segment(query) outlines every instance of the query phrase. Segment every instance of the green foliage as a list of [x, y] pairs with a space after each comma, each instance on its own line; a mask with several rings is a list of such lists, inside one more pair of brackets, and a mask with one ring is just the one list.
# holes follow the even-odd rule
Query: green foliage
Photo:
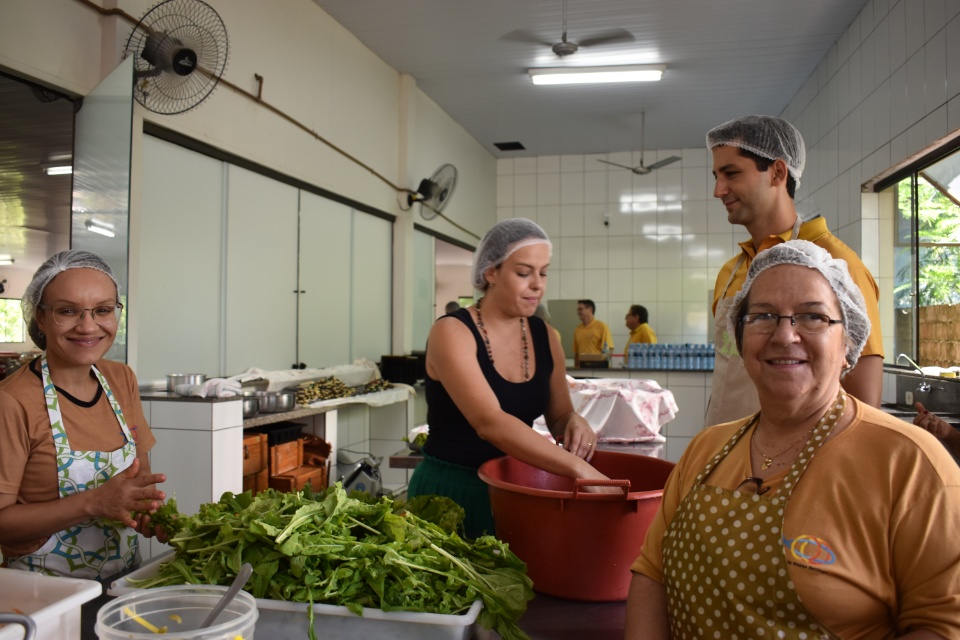
[[[902, 265], [897, 273], [895, 291], [896, 307], [912, 307], [910, 295], [916, 285], [919, 306], [960, 303], [960, 291], [956, 286], [956, 278], [960, 270], [960, 247], [949, 245], [960, 242], [960, 208], [949, 198], [921, 177], [917, 183], [917, 220], [919, 276], [916, 284], [911, 276], [913, 264]], [[906, 179], [897, 185], [898, 208], [900, 216], [908, 222], [912, 217], [914, 210], [910, 180]]]
[[0, 299], [0, 342], [11, 343], [20, 343], [25, 341], [25, 327], [19, 299]]
[[[256, 495], [224, 493], [219, 502], [203, 504], [195, 516], [177, 515], [175, 501], [169, 501], [162, 517], [167, 532], [177, 531], [170, 540], [177, 554], [162, 565], [155, 577], [130, 582], [136, 587], [149, 588], [183, 583], [228, 585], [244, 561], [256, 568], [246, 588], [255, 598], [342, 605], [361, 616], [363, 608], [462, 615], [479, 598], [484, 602], [479, 624], [496, 631], [506, 640], [528, 638], [516, 624], [534, 593], [524, 564], [505, 544], [490, 535], [468, 542], [452, 532], [462, 521], [462, 509], [442, 499], [413, 501], [404, 508], [387, 498], [371, 501], [348, 496], [339, 483], [322, 492], [281, 493], [269, 489]], [[452, 528], [448, 530], [416, 515], [417, 511]], [[310, 637], [314, 637], [311, 612]]]

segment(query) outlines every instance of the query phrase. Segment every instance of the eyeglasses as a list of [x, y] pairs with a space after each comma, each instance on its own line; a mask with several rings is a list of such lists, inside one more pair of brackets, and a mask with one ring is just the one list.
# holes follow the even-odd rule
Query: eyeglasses
[[735, 491], [747, 490], [745, 492], [757, 495], [762, 495], [769, 491], [771, 487], [763, 487], [763, 479], [756, 477], [748, 477], [736, 487]]
[[95, 323], [100, 326], [112, 326], [117, 324], [123, 308], [123, 303], [101, 305], [91, 308], [79, 308], [67, 305], [53, 307], [45, 304], [37, 304], [38, 308], [52, 311], [54, 322], [61, 327], [72, 328], [82, 323], [85, 314], [88, 310]]
[[781, 315], [773, 313], [749, 313], [740, 317], [739, 321], [745, 329], [753, 333], [764, 334], [773, 334], [777, 329], [781, 320], [789, 319], [792, 327], [798, 332], [808, 334], [816, 334], [825, 332], [831, 325], [842, 324], [843, 320], [833, 319], [826, 315], [817, 313], [801, 313], [790, 315]]

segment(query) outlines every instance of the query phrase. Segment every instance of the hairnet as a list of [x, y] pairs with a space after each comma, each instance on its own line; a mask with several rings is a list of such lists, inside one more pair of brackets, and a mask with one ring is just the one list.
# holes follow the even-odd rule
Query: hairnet
[[41, 300], [44, 289], [56, 276], [65, 271], [78, 268], [88, 268], [97, 270], [109, 276], [114, 283], [119, 288], [117, 281], [108, 264], [97, 255], [90, 252], [79, 250], [67, 250], [54, 255], [47, 260], [37, 269], [22, 298], [21, 305], [24, 321], [29, 326], [35, 315], [36, 309]]
[[721, 145], [740, 148], [770, 160], [783, 160], [786, 164], [798, 188], [805, 164], [805, 147], [803, 139], [799, 131], [795, 126], [783, 119], [770, 116], [756, 115], [748, 115], [729, 121], [710, 130], [705, 137], [708, 150]]
[[811, 242], [804, 240], [792, 240], [774, 246], [757, 254], [750, 267], [743, 287], [735, 296], [732, 308], [736, 311], [728, 317], [729, 329], [735, 334], [741, 304], [746, 297], [757, 276], [769, 268], [780, 265], [797, 265], [816, 270], [826, 279], [838, 300], [847, 337], [846, 361], [852, 367], [857, 361], [870, 333], [871, 326], [862, 292], [851, 277], [845, 260], [832, 257], [826, 250]]
[[543, 229], [531, 220], [520, 218], [514, 218], [501, 221], [493, 226], [482, 239], [475, 252], [472, 275], [474, 287], [484, 292], [489, 286], [484, 277], [484, 273], [488, 268], [499, 266], [513, 253], [520, 248], [534, 244], [547, 244], [552, 252], [552, 244]]

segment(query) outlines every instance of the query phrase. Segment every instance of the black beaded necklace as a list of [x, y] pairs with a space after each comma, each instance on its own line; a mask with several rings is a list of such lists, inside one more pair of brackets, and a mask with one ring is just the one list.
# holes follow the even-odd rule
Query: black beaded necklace
[[[529, 381], [529, 356], [526, 324], [523, 317], [519, 319], [521, 327], [521, 340], [523, 359], [523, 375], [524, 381]], [[483, 338], [488, 356], [493, 366], [494, 362], [489, 338], [482, 319], [481, 308], [482, 298], [476, 302], [477, 320], [477, 325]]]

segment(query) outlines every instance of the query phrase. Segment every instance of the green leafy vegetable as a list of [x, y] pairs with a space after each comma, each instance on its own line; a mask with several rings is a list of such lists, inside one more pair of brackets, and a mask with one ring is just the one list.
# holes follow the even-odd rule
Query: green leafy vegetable
[[[496, 630], [505, 640], [527, 639], [517, 624], [534, 592], [524, 564], [504, 543], [489, 535], [467, 542], [456, 533], [464, 513], [454, 502], [434, 496], [419, 497], [402, 506], [385, 497], [374, 501], [347, 495], [339, 483], [322, 492], [281, 493], [269, 489], [255, 495], [225, 493], [217, 503], [204, 503], [193, 517], [177, 514], [175, 501], [169, 501], [161, 518], [177, 552], [171, 560], [162, 564], [156, 576], [130, 582], [133, 586], [147, 588], [179, 584], [229, 584], [245, 561], [256, 567], [246, 588], [254, 597], [344, 606], [360, 616], [365, 607], [393, 611], [410, 611], [460, 615], [466, 612], [477, 598], [485, 604], [478, 620], [483, 627]], [[310, 612], [310, 635], [315, 636]]]

